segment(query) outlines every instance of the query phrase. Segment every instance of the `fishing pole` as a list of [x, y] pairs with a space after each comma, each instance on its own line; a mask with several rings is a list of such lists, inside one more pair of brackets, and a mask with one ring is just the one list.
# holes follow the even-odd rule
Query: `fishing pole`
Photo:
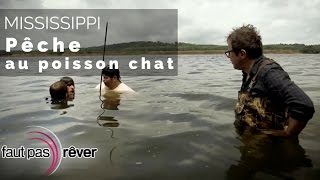
[[[107, 38], [108, 26], [108, 20], [106, 24], [105, 35], [104, 42], [103, 57], [103, 62], [104, 60], [105, 55], [106, 43]], [[102, 81], [102, 77], [103, 75], [101, 70], [100, 83], [100, 87], [99, 91], [100, 93], [99, 98], [101, 101], [101, 91]]]
[[[99, 125], [100, 126], [102, 125], [99, 122], [99, 118], [100, 118], [103, 113], [104, 115], [105, 110], [103, 109], [103, 105], [104, 103], [102, 99], [101, 98], [102, 81], [102, 79], [103, 73], [102, 75], [103, 70], [102, 72], [101, 70], [100, 80], [99, 97], [100, 102], [101, 100], [101, 104], [100, 106], [103, 110], [103, 111], [97, 118], [97, 122]], [[106, 23], [105, 35], [104, 42], [103, 57], [103, 61], [104, 61], [106, 46], [107, 35], [108, 29], [108, 20]]]

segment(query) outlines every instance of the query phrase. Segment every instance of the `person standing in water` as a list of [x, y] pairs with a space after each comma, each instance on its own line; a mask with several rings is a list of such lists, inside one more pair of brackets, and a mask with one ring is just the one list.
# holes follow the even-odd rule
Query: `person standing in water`
[[61, 81], [58, 81], [52, 84], [51, 85], [49, 89], [52, 104], [56, 104], [58, 103], [65, 102], [67, 99], [67, 95], [68, 91], [67, 90], [67, 86], [65, 82]]
[[315, 111], [313, 103], [309, 97], [291, 80], [287, 72], [284, 71], [280, 65], [273, 60], [268, 58], [263, 55], [263, 50], [261, 37], [255, 27], [251, 25], [244, 25], [235, 29], [227, 36], [228, 49], [224, 54], [229, 58], [235, 69], [242, 71], [243, 75], [242, 83], [238, 97], [238, 102], [235, 109], [236, 115], [236, 119], [235, 124], [249, 126], [263, 133], [276, 136], [297, 137], [305, 127], [308, 121], [312, 118]]
[[72, 101], [75, 97], [75, 85], [73, 79], [70, 77], [63, 77], [59, 80], [62, 81], [67, 85], [67, 99], [68, 101]]
[[[105, 90], [110, 90], [118, 92], [135, 92], [134, 90], [121, 81], [120, 73], [119, 69], [112, 69], [107, 66], [102, 70], [103, 82], [101, 86], [102, 91], [105, 92], [107, 91]], [[99, 83], [96, 87], [96, 89], [100, 89], [100, 85]]]

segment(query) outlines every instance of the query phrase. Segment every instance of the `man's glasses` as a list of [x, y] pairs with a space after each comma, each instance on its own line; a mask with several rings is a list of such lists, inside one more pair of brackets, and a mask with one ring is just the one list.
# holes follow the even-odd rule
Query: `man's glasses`
[[229, 51], [225, 51], [225, 55], [229, 58], [230, 58], [230, 52], [234, 51], [232, 50], [227, 50]]

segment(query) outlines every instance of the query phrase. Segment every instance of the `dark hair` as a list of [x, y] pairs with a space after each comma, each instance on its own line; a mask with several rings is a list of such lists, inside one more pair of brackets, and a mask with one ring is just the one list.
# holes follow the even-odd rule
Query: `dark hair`
[[234, 28], [232, 32], [228, 35], [227, 40], [231, 45], [233, 50], [237, 55], [241, 49], [245, 50], [249, 59], [254, 59], [258, 58], [263, 54], [261, 37], [260, 35], [256, 28], [252, 25], [248, 24], [249, 25], [244, 25], [241, 27]]
[[63, 77], [59, 80], [62, 81], [68, 85], [74, 85], [74, 82], [72, 78], [70, 77]]
[[66, 99], [67, 90], [67, 86], [65, 82], [61, 81], [58, 81], [56, 82], [51, 85], [49, 90], [51, 97], [52, 100], [61, 100]]
[[103, 75], [107, 76], [111, 78], [115, 76], [116, 76], [119, 81], [120, 81], [121, 77], [120, 78], [120, 73], [119, 69], [110, 69], [108, 65], [107, 67], [105, 67], [102, 71], [102, 75]]

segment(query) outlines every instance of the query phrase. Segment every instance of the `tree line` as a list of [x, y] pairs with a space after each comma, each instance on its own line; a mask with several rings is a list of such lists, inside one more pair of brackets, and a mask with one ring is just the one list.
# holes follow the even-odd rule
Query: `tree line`
[[[114, 44], [106, 45], [106, 54], [122, 54], [126, 55], [143, 54], [156, 54], [177, 53], [177, 52], [182, 53], [222, 53], [227, 50], [227, 46], [219, 45], [206, 45], [186, 43], [182, 42], [176, 43], [145, 41], [139, 41], [135, 42], [131, 42]], [[270, 45], [263, 45], [264, 52], [269, 53], [295, 53], [316, 54], [320, 54], [320, 45], [290, 44], [272, 44]], [[102, 46], [98, 46], [83, 48], [81, 48], [79, 52], [75, 53], [68, 52], [67, 48], [65, 53], [55, 53], [50, 51], [45, 55], [62, 55], [66, 53], [71, 54], [79, 55], [84, 54], [102, 54], [104, 47], [102, 44]], [[10, 54], [5, 52], [4, 50], [0, 50], [0, 55], [6, 55], [8, 56], [16, 54], [23, 54], [23, 51], [14, 51]], [[41, 54], [40, 52], [34, 52], [29, 55], [36, 55]]]
[[[206, 45], [186, 43], [182, 42], [176, 43], [172, 43], [145, 41], [140, 41], [136, 42], [132, 42], [116, 44], [106, 45], [106, 52], [124, 52], [128, 53], [143, 52], [158, 52], [177, 51], [182, 52], [186, 51], [193, 52], [199, 51], [211, 53], [218, 52], [216, 53], [222, 52], [227, 50], [227, 46], [219, 45]], [[263, 48], [266, 52], [272, 52], [277, 53], [286, 52], [297, 53], [316, 54], [320, 54], [320, 44], [318, 45], [291, 44], [272, 44], [270, 45], [264, 45]], [[103, 52], [103, 46], [94, 47], [84, 48], [83, 51], [90, 52]]]

